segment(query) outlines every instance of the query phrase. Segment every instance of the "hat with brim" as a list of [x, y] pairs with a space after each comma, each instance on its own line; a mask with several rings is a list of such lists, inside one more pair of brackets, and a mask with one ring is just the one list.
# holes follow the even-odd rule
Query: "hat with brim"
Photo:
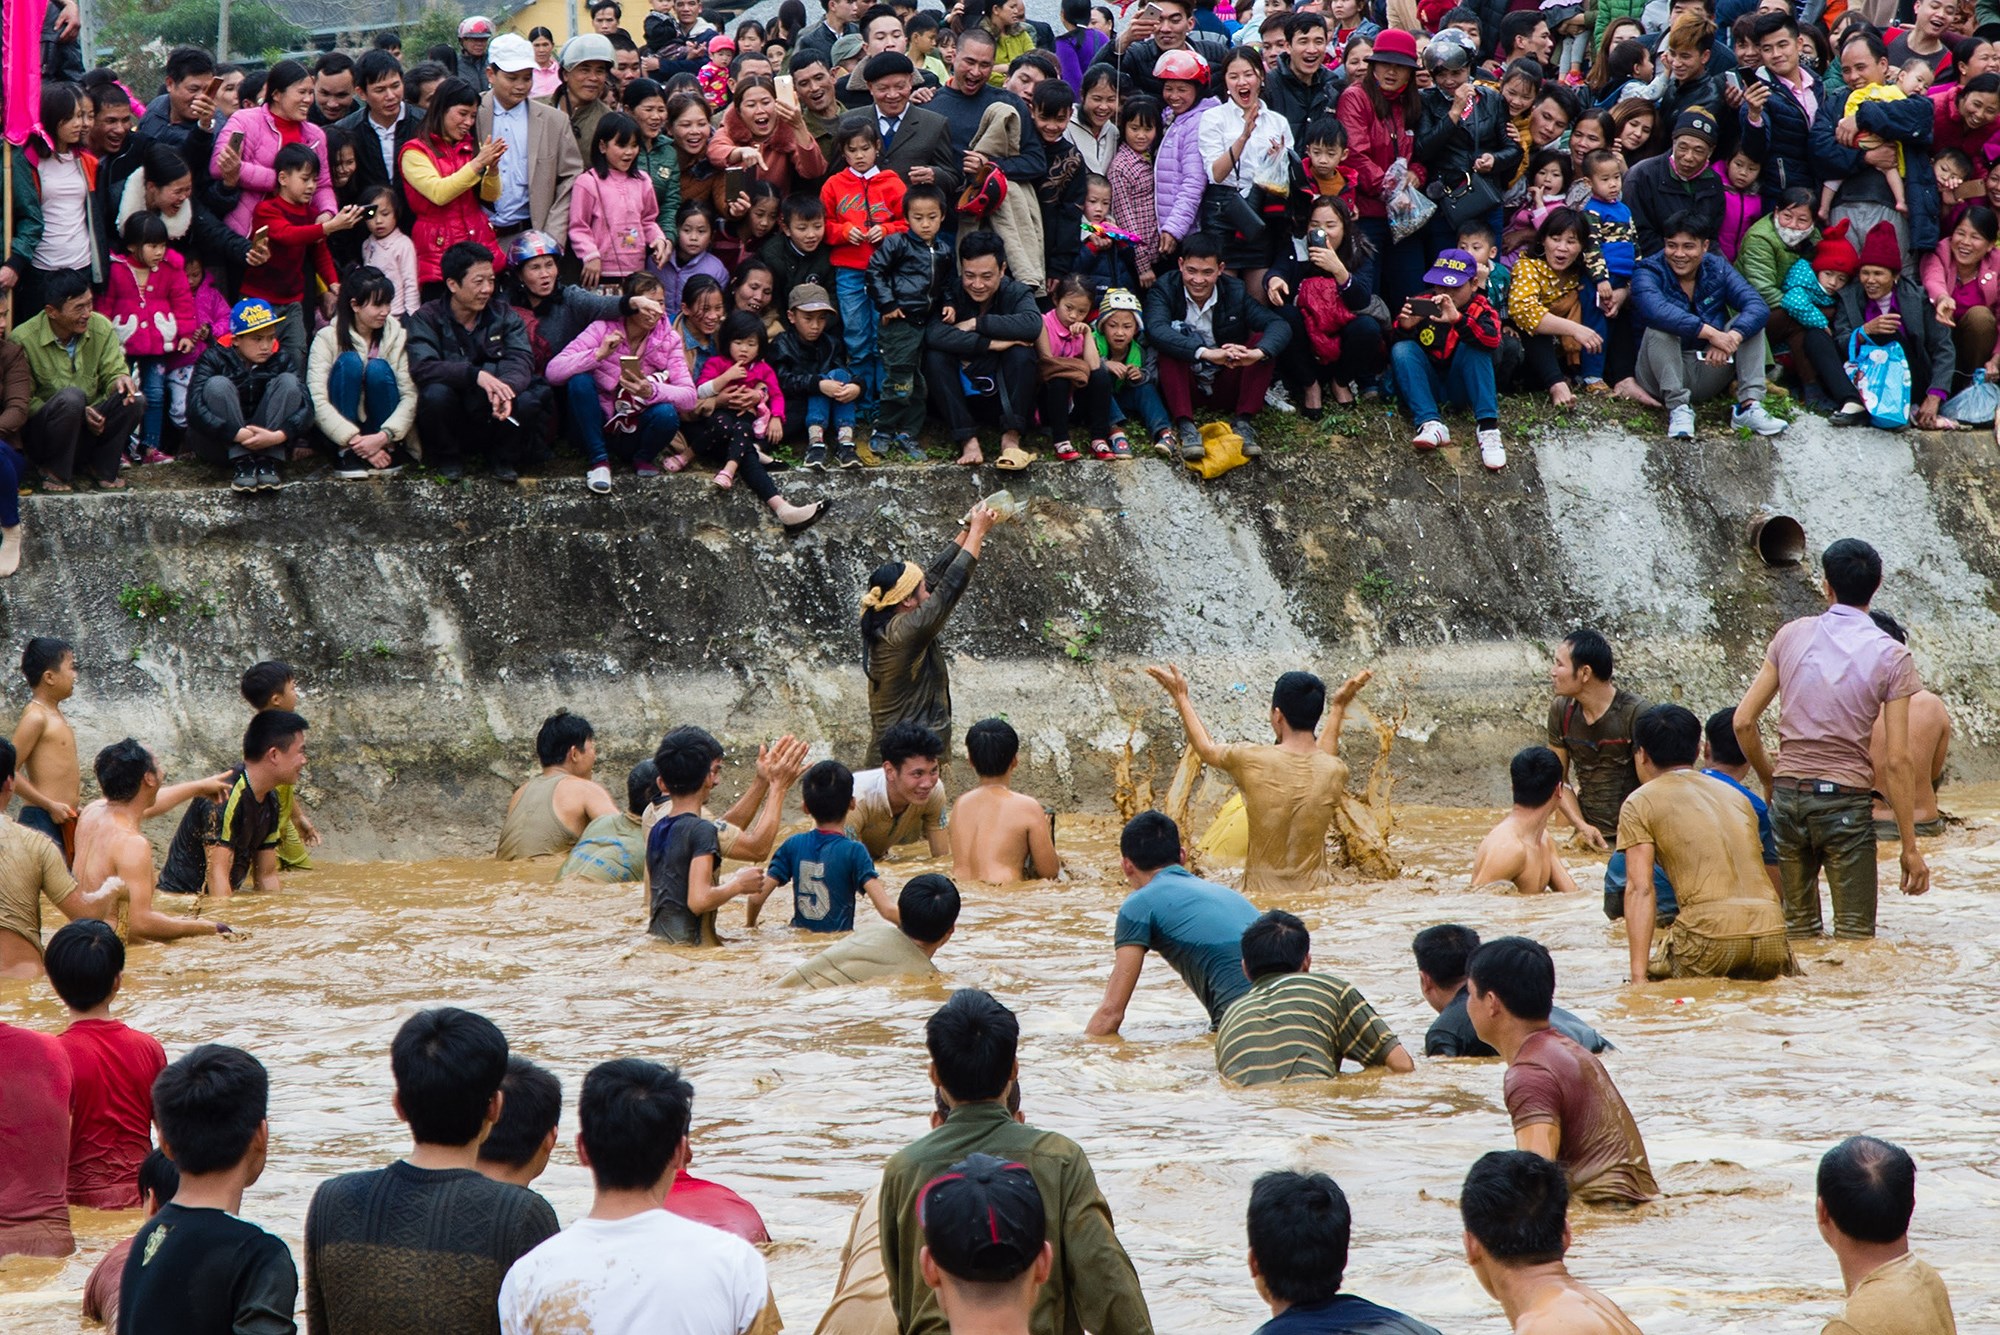
[[1377, 35], [1373, 49], [1367, 58], [1368, 63], [1396, 65], [1412, 69], [1417, 68], [1419, 63], [1413, 35], [1400, 29], [1385, 29]]
[[277, 313], [267, 301], [247, 297], [233, 306], [230, 317], [230, 331], [232, 336], [270, 332], [283, 323], [285, 317]]
[[822, 285], [810, 282], [797, 284], [791, 291], [788, 304], [789, 310], [831, 312], [834, 307], [829, 295]]
[[494, 39], [489, 45], [487, 57], [488, 65], [505, 73], [518, 73], [530, 71], [536, 67], [534, 50], [528, 40], [516, 34], [506, 34]]
[[558, 61], [563, 69], [571, 69], [585, 63], [602, 62], [608, 66], [615, 63], [615, 52], [608, 38], [602, 34], [592, 32], [579, 35], [568, 40], [561, 49]]
[[1457, 290], [1473, 285], [1477, 274], [1477, 261], [1470, 253], [1457, 249], [1448, 249], [1438, 255], [1429, 271], [1424, 275], [1423, 282], [1428, 286], [1434, 286]]
[[862, 38], [857, 34], [850, 33], [843, 35], [834, 41], [830, 50], [830, 58], [834, 65], [859, 58], [862, 48]]

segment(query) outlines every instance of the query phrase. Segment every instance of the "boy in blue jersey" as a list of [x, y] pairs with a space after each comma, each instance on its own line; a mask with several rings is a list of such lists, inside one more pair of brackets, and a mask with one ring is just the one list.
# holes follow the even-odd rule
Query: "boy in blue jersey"
[[897, 904], [889, 895], [865, 845], [847, 834], [844, 825], [853, 807], [854, 777], [847, 767], [831, 759], [815, 765], [805, 773], [802, 784], [803, 805], [816, 823], [816, 829], [792, 836], [782, 844], [764, 873], [762, 887], [748, 902], [748, 923], [754, 926], [764, 902], [778, 886], [791, 885], [793, 901], [792, 925], [814, 932], [829, 933], [853, 931], [856, 897], [864, 891], [882, 918], [892, 924], [900, 922]]

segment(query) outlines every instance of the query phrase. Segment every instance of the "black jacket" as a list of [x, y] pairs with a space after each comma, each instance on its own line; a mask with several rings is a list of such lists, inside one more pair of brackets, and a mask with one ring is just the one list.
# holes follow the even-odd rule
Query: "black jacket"
[[[1955, 369], [1955, 345], [1951, 329], [1938, 322], [1929, 298], [1920, 285], [1907, 278], [1898, 278], [1895, 294], [1902, 323], [1900, 338], [1910, 365], [1912, 410], [1917, 400], [1934, 388], [1949, 396]], [[1865, 321], [1866, 296], [1858, 281], [1850, 281], [1839, 294], [1830, 320], [1832, 336], [1844, 358], [1851, 336]]]
[[[1919, 256], [1933, 250], [1939, 240], [1940, 199], [1928, 152], [1934, 127], [1934, 103], [1928, 98], [1913, 98], [1895, 102], [1865, 102], [1857, 109], [1856, 119], [1861, 131], [1901, 145], [1904, 152], [1908, 223], [1912, 253]], [[1824, 179], [1846, 180], [1835, 200], [1836, 207], [1857, 190], [1882, 190], [1880, 198], [1886, 202], [1886, 189], [1863, 159], [1863, 150], [1841, 147], [1835, 136], [1842, 104], [1824, 103], [1812, 127], [1811, 157]]]
[[1187, 293], [1183, 279], [1176, 269], [1162, 274], [1144, 296], [1144, 325], [1147, 338], [1161, 356], [1192, 363], [1201, 348], [1233, 343], [1250, 344], [1253, 335], [1262, 335], [1256, 346], [1272, 360], [1288, 345], [1291, 331], [1286, 321], [1261, 303], [1252, 301], [1242, 280], [1226, 272], [1219, 280], [1213, 317], [1214, 338], [1210, 343], [1186, 323]]
[[528, 388], [535, 375], [526, 325], [515, 308], [496, 295], [469, 330], [455, 319], [448, 296], [425, 304], [407, 321], [408, 353], [413, 379], [420, 387], [436, 383], [462, 392], [475, 387], [480, 372], [493, 373], [518, 394]]
[[355, 172], [350, 185], [357, 199], [362, 191], [378, 186], [396, 186], [399, 209], [405, 208], [401, 186], [400, 158], [403, 149], [420, 131], [425, 117], [408, 103], [403, 106], [393, 134], [395, 161], [385, 164], [381, 156], [379, 139], [365, 104], [336, 123], [347, 135], [355, 150]]
[[1022, 342], [1033, 346], [1043, 327], [1043, 318], [1032, 289], [1016, 279], [1004, 276], [992, 297], [983, 308], [964, 292], [962, 285], [954, 283], [948, 302], [960, 320], [975, 320], [974, 330], [959, 330], [954, 323], [946, 323], [935, 313], [926, 333], [926, 345], [965, 361], [989, 354], [991, 341]]
[[[1817, 190], [1818, 178], [1811, 161], [1811, 121], [1790, 85], [1769, 75], [1764, 66], [1755, 70], [1755, 78], [1773, 89], [1761, 112], [1761, 125], [1753, 125], [1749, 118], [1751, 109], [1747, 103], [1739, 110], [1740, 145], [1763, 162], [1759, 186], [1768, 210], [1775, 207], [1775, 198], [1792, 185]], [[1825, 110], [1828, 99], [1821, 95], [1821, 109]]]
[[[240, 404], [246, 419], [254, 413], [275, 380], [286, 373], [298, 377], [301, 372], [281, 343], [262, 364], [249, 364], [231, 347], [212, 342], [203, 352], [194, 367], [188, 393], [187, 408], [190, 426], [208, 437], [227, 438], [239, 427], [217, 420], [209, 410], [203, 392], [209, 380], [219, 375], [237, 386]], [[289, 440], [297, 441], [312, 421], [313, 409], [309, 396], [302, 394], [300, 410], [276, 428], [283, 430]]]
[[1725, 162], [1733, 154], [1739, 135], [1740, 118], [1730, 114], [1725, 98], [1723, 76], [1712, 60], [1705, 73], [1690, 81], [1669, 86], [1656, 104], [1659, 125], [1665, 127], [1670, 139], [1673, 126], [1682, 113], [1695, 107], [1705, 108], [1715, 119], [1720, 139], [1712, 154], [1712, 161]]
[[1519, 170], [1523, 149], [1507, 136], [1508, 117], [1506, 102], [1497, 90], [1481, 87], [1469, 115], [1463, 122], [1451, 116], [1452, 98], [1437, 88], [1424, 89], [1419, 98], [1419, 116], [1414, 135], [1412, 157], [1426, 168], [1426, 182], [1440, 182], [1449, 187], [1458, 187], [1469, 174], [1472, 162], [1481, 154], [1491, 154], [1495, 164], [1485, 175], [1495, 190], [1503, 194]]
[[1331, 71], [1324, 64], [1315, 74], [1314, 80], [1309, 84], [1299, 78], [1293, 71], [1289, 57], [1284, 57], [1267, 76], [1261, 96], [1266, 107], [1285, 117], [1292, 129], [1294, 144], [1302, 154], [1306, 126], [1321, 118], [1333, 115], [1340, 89]]
[[787, 328], [771, 341], [767, 356], [789, 407], [795, 399], [802, 411], [808, 395], [819, 393], [818, 382], [845, 364], [843, 340], [830, 330], [824, 331], [816, 342], [807, 343], [795, 329]]
[[1724, 214], [1724, 183], [1711, 169], [1702, 170], [1693, 181], [1683, 181], [1674, 173], [1670, 153], [1663, 153], [1635, 164], [1626, 174], [1623, 199], [1631, 209], [1640, 257], [1656, 254], [1665, 247], [1661, 229], [1668, 220], [1684, 211], [1691, 211], [1704, 223], [1709, 236], [1717, 236]]
[[907, 231], [892, 234], [876, 246], [866, 272], [867, 293], [879, 313], [899, 308], [907, 318], [927, 321], [944, 306], [946, 297], [957, 280], [952, 250], [941, 235], [927, 243]]
[[797, 285], [808, 281], [820, 284], [832, 296], [835, 286], [829, 247], [825, 242], [809, 254], [801, 254], [781, 230], [768, 238], [758, 252], [758, 258], [771, 267], [774, 279], [773, 309], [788, 310], [791, 291]]
[[[1162, 82], [1153, 76], [1153, 70], [1162, 52], [1157, 40], [1150, 38], [1130, 44], [1120, 56], [1115, 42], [1106, 43], [1093, 63], [1108, 64], [1118, 69], [1138, 91], [1156, 97], [1162, 95]], [[1210, 92], [1219, 97], [1225, 95], [1224, 68], [1233, 49], [1228, 41], [1205, 32], [1189, 31], [1188, 46], [1208, 62], [1210, 69]]]

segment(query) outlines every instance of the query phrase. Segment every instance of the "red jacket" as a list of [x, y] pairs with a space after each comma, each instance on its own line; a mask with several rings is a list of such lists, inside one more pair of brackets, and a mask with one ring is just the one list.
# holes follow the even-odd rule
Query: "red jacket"
[[1501, 319], [1484, 292], [1475, 292], [1464, 306], [1461, 321], [1448, 324], [1424, 320], [1411, 330], [1397, 329], [1398, 337], [1415, 341], [1439, 364], [1447, 363], [1458, 346], [1461, 336], [1489, 351], [1497, 348], [1501, 340]]
[[269, 228], [269, 260], [263, 265], [246, 268], [241, 288], [244, 297], [257, 297], [275, 305], [304, 301], [314, 272], [330, 289], [338, 284], [338, 272], [326, 243], [326, 229], [317, 222], [312, 204], [289, 205], [276, 193], [257, 204], [252, 215], [252, 229]]
[[[1357, 81], [1342, 92], [1335, 112], [1349, 138], [1349, 152], [1343, 165], [1354, 169], [1356, 185], [1355, 202], [1359, 217], [1385, 218], [1386, 204], [1383, 193], [1383, 175], [1397, 158], [1410, 159], [1413, 149], [1413, 127], [1408, 122], [1403, 105], [1392, 104], [1388, 118], [1377, 117], [1366, 87]], [[1411, 176], [1419, 186], [1424, 182], [1424, 168], [1413, 160], [1407, 164]], [[1417, 100], [1413, 93], [1407, 96], [1404, 104], [1415, 109]]]
[[847, 167], [827, 180], [820, 193], [826, 216], [826, 236], [830, 246], [831, 263], [838, 268], [866, 270], [875, 245], [860, 238], [871, 226], [882, 226], [885, 236], [908, 230], [902, 209], [907, 188], [899, 175], [883, 168], [865, 180]]

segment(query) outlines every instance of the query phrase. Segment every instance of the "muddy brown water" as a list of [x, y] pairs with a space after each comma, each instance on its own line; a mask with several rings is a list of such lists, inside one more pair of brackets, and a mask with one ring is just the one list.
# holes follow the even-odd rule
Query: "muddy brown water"
[[[1249, 1330], [1266, 1315], [1245, 1272], [1242, 1213], [1252, 1179], [1271, 1167], [1312, 1166], [1340, 1180], [1356, 1214], [1348, 1287], [1453, 1332], [1502, 1332], [1504, 1323], [1463, 1264], [1455, 1197], [1467, 1165], [1483, 1151], [1511, 1146], [1498, 1062], [1420, 1062], [1414, 1076], [1350, 1074], [1331, 1084], [1240, 1091], [1220, 1084], [1202, 1011], [1162, 962], [1149, 961], [1121, 1041], [1086, 1040], [1081, 1029], [1102, 994], [1120, 883], [1112, 819], [1067, 820], [1063, 850], [1078, 877], [1062, 887], [969, 890], [958, 934], [939, 955], [949, 981], [794, 994], [771, 984], [814, 945], [786, 926], [782, 900], [754, 935], [726, 908], [724, 950], [681, 952], [646, 939], [637, 888], [548, 884], [547, 871], [471, 861], [331, 866], [290, 878], [281, 898], [238, 900], [229, 918], [255, 935], [237, 948], [206, 940], [132, 952], [121, 1014], [178, 1053], [203, 1040], [241, 1044], [273, 1072], [271, 1163], [244, 1210], [298, 1247], [311, 1191], [327, 1175], [382, 1164], [408, 1147], [389, 1105], [388, 1040], [414, 1008], [446, 1002], [481, 1010], [565, 1082], [562, 1146], [539, 1184], [566, 1222], [588, 1210], [589, 1182], [573, 1151], [575, 1095], [590, 1064], [624, 1054], [681, 1064], [696, 1085], [695, 1170], [742, 1190], [769, 1222], [771, 1277], [789, 1328], [809, 1333], [829, 1298], [849, 1215], [888, 1154], [925, 1130], [929, 1100], [921, 1024], [954, 984], [990, 988], [1021, 1016], [1024, 1104], [1032, 1122], [1078, 1139], [1089, 1152], [1162, 1332]], [[1337, 884], [1291, 905], [1315, 931], [1314, 965], [1354, 979], [1414, 1051], [1431, 1017], [1417, 990], [1407, 941], [1423, 925], [1450, 920], [1537, 936], [1557, 953], [1560, 1000], [1615, 1039], [1609, 1066], [1637, 1116], [1668, 1200], [1625, 1215], [1576, 1212], [1572, 1268], [1613, 1294], [1648, 1332], [1815, 1332], [1839, 1307], [1839, 1271], [1814, 1232], [1812, 1174], [1819, 1153], [1842, 1136], [1864, 1130], [1904, 1143], [1921, 1163], [1914, 1246], [1947, 1277], [1962, 1331], [2000, 1329], [2000, 1203], [1992, 1131], [2000, 1057], [1990, 1013], [2000, 928], [1989, 908], [2000, 867], [2000, 786], [1948, 795], [1971, 824], [1930, 843], [1937, 889], [1918, 901], [1887, 893], [1877, 943], [1806, 948], [1807, 978], [1762, 986], [1716, 983], [1622, 989], [1623, 933], [1605, 924], [1594, 889], [1570, 898], [1472, 896], [1462, 886], [1471, 848], [1493, 813], [1403, 807], [1392, 839], [1405, 871], [1396, 882]], [[0, 1261], [0, 1332], [90, 1330], [76, 1313], [88, 1269], [139, 1217], [76, 1210], [79, 1252], [64, 1261]], [[0, 1018], [54, 1031], [62, 1014], [46, 986], [0, 982]], [[1571, 853], [1580, 882], [1594, 886], [1598, 865]], [[889, 863], [892, 886], [928, 864]]]

